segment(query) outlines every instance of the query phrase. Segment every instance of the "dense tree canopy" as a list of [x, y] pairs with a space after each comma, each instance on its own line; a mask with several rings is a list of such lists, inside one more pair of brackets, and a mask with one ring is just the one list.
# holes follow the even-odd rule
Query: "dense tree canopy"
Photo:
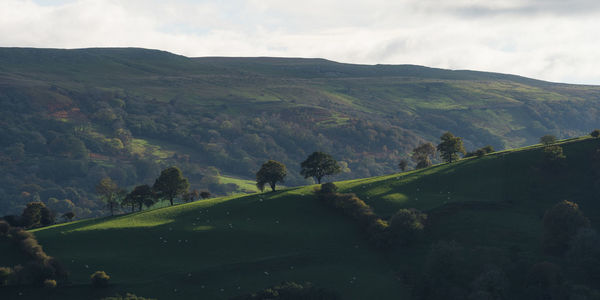
[[115, 182], [109, 177], [104, 177], [96, 186], [96, 191], [99, 196], [105, 203], [111, 214], [114, 215], [114, 211], [119, 203], [119, 198], [122, 193], [122, 191], [119, 187], [116, 182]]
[[52, 213], [46, 206], [43, 202], [32, 202], [27, 204], [22, 214], [21, 218], [23, 226], [27, 228], [31, 228], [50, 225], [54, 223], [54, 217]]
[[187, 192], [189, 187], [188, 179], [184, 177], [181, 171], [178, 167], [170, 167], [163, 170], [160, 175], [156, 180], [153, 186], [153, 190], [157, 192], [159, 197], [168, 199], [171, 205], [173, 205], [173, 200], [174, 198]]
[[313, 177], [316, 182], [320, 184], [323, 177], [329, 175], [334, 175], [340, 173], [341, 169], [337, 161], [330, 155], [326, 153], [322, 152], [313, 152], [306, 160], [301, 163], [301, 174], [306, 178]]
[[563, 254], [568, 248], [569, 241], [574, 237], [580, 229], [590, 227], [590, 222], [584, 215], [577, 204], [566, 200], [564, 200], [555, 205], [545, 213], [543, 220], [543, 240], [544, 248], [548, 253], [555, 254]]
[[269, 184], [272, 190], [275, 191], [277, 182], [283, 183], [286, 176], [287, 172], [285, 165], [279, 162], [273, 160], [269, 160], [262, 165], [256, 176], [257, 187], [262, 191], [264, 188], [265, 184]]
[[436, 154], [436, 149], [432, 143], [428, 142], [426, 143], [421, 143], [420, 145], [413, 149], [412, 156], [411, 155], [412, 160], [416, 163], [416, 169], [426, 168], [432, 164], [431, 159]]
[[406, 171], [406, 170], [408, 166], [408, 161], [405, 159], [401, 159], [399, 163], [398, 164], [399, 169], [403, 172]]
[[445, 132], [441, 137], [441, 143], [437, 145], [437, 150], [439, 151], [441, 156], [444, 161], [451, 163], [459, 158], [458, 153], [466, 154], [466, 152], [463, 143], [462, 138], [456, 137], [450, 132]]
[[131, 207], [132, 213], [137, 205], [139, 211], [141, 211], [143, 205], [148, 207], [154, 204], [156, 199], [156, 195], [150, 186], [145, 184], [137, 186], [128, 194], [123, 201], [123, 204]]

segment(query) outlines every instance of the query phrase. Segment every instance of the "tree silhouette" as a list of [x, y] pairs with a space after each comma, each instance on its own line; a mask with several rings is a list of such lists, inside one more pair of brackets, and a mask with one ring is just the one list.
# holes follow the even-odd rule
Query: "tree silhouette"
[[275, 191], [277, 181], [278, 182], [283, 182], [287, 172], [285, 165], [279, 162], [273, 160], [269, 160], [261, 166], [261, 169], [257, 172], [256, 177], [257, 187], [262, 191], [264, 190], [264, 186], [268, 183], [273, 191]]
[[431, 165], [431, 157], [435, 155], [436, 149], [432, 143], [428, 142], [426, 143], [421, 143], [418, 147], [414, 148], [411, 156], [412, 160], [416, 162], [416, 169], [419, 169], [427, 167]]
[[153, 190], [157, 192], [159, 197], [169, 199], [171, 207], [173, 204], [173, 199], [179, 195], [186, 193], [189, 187], [189, 183], [187, 178], [183, 177], [182, 173], [180, 169], [176, 167], [170, 167], [163, 170], [158, 178], [155, 182], [153, 186]]
[[148, 185], [144, 184], [144, 185], [135, 186], [134, 190], [129, 193], [125, 198], [123, 202], [126, 205], [131, 205], [131, 211], [134, 212], [135, 206], [138, 206], [138, 210], [141, 211], [143, 205], [148, 207], [154, 204], [156, 198], [156, 194]]
[[123, 192], [115, 182], [109, 177], [104, 177], [96, 186], [96, 192], [105, 203], [109, 210], [110, 210], [111, 216], [114, 215], [114, 211], [118, 204], [120, 199], [123, 194]]
[[406, 170], [408, 166], [408, 161], [405, 159], [401, 159], [398, 165], [399, 168], [402, 172], [406, 171]]
[[303, 162], [301, 164], [301, 170], [300, 174], [304, 176], [304, 178], [313, 177], [319, 185], [323, 177], [329, 175], [333, 175], [341, 172], [341, 168], [335, 159], [330, 155], [326, 153], [322, 152], [314, 152]]
[[450, 163], [458, 159], [459, 158], [458, 153], [466, 154], [466, 152], [463, 143], [462, 138], [456, 137], [450, 132], [445, 132], [441, 137], [441, 143], [437, 147], [437, 149], [440, 153], [443, 160]]

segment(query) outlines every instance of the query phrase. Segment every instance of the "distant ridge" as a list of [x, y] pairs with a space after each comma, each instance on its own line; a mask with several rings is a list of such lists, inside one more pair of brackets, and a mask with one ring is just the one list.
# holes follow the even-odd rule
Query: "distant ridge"
[[[87, 60], [92, 62], [104, 59], [142, 61], [146, 62], [151, 61], [156, 64], [175, 63], [175, 68], [193, 68], [192, 61], [204, 64], [215, 64], [223, 67], [244, 69], [249, 68], [256, 72], [264, 75], [302, 77], [308, 78], [327, 77], [384, 77], [393, 76], [453, 80], [506, 80], [539, 86], [543, 86], [554, 83], [515, 75], [499, 73], [468, 70], [452, 70], [408, 64], [377, 64], [373, 65], [342, 63], [320, 58], [266, 57], [221, 57], [217, 56], [199, 57], [188, 57], [171, 53], [167, 51], [132, 47], [116, 48], [86, 48], [72, 49], [0, 47], [0, 63], [8, 65], [14, 64], [19, 65], [35, 63], [57, 63]], [[192, 64], [185, 66], [181, 64]]]

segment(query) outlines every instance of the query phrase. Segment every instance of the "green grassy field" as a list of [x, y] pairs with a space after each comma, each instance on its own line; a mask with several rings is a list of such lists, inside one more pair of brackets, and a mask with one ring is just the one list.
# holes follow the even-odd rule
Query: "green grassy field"
[[[218, 198], [110, 218], [85, 220], [33, 230], [47, 253], [62, 260], [71, 272], [72, 286], [46, 296], [58, 299], [78, 299], [83, 295], [91, 298], [127, 292], [164, 299], [225, 299], [232, 296], [253, 291], [284, 281], [310, 281], [322, 287], [337, 291], [346, 299], [409, 299], [410, 291], [405, 283], [417, 278], [431, 243], [440, 240], [455, 240], [468, 249], [470, 258], [464, 269], [477, 272], [484, 264], [506, 264], [509, 251], [517, 246], [519, 257], [533, 262], [547, 259], [540, 252], [541, 218], [545, 210], [558, 201], [568, 199], [578, 203], [594, 225], [600, 223], [600, 205], [596, 200], [590, 157], [600, 145], [599, 139], [581, 138], [562, 141], [568, 165], [563, 171], [552, 174], [542, 173], [538, 168], [541, 158], [541, 145], [500, 152], [416, 171], [336, 183], [343, 192], [353, 192], [372, 206], [380, 216], [388, 217], [400, 208], [417, 208], [429, 213], [430, 223], [424, 239], [412, 247], [383, 252], [370, 246], [356, 224], [319, 203], [312, 194], [314, 186], [290, 188], [277, 192]], [[89, 275], [96, 270], [104, 270], [112, 276], [110, 288], [101, 292], [89, 288]], [[20, 291], [25, 296], [34, 297], [45, 291], [16, 289], [8, 290], [13, 296]], [[3, 246], [0, 251], [9, 251]]]

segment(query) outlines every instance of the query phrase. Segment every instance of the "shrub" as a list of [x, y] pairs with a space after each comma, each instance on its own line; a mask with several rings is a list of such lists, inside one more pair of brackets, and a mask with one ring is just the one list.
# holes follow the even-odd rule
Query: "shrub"
[[583, 214], [576, 203], [564, 200], [555, 205], [545, 213], [543, 220], [543, 244], [544, 248], [548, 253], [556, 255], [561, 255], [567, 250], [569, 242], [577, 233], [580, 229], [590, 227], [590, 222]]
[[17, 242], [30, 238], [34, 238], [33, 234], [21, 228], [13, 228], [15, 227], [11, 228], [10, 227], [9, 234], [12, 237], [13, 241]]
[[329, 182], [329, 183], [322, 184], [321, 187], [320, 192], [326, 194], [333, 194], [337, 192], [338, 191], [338, 187], [333, 183]]
[[400, 244], [408, 245], [415, 241], [423, 232], [425, 227], [425, 223], [427, 219], [427, 215], [415, 209], [401, 209], [395, 213], [391, 219], [390, 226], [391, 231], [395, 238]]
[[565, 166], [565, 160], [566, 156], [564, 155], [562, 147], [555, 145], [550, 146], [546, 146], [543, 151], [542, 168], [551, 171], [556, 171]]
[[371, 223], [367, 229], [367, 234], [368, 232], [370, 242], [378, 248], [390, 248], [392, 239], [390, 237], [389, 223], [387, 221], [377, 218]]
[[545, 135], [541, 137], [540, 138], [540, 143], [544, 145], [548, 145], [553, 144], [557, 142], [557, 140], [556, 136], [552, 135]]
[[96, 288], [104, 288], [108, 287], [108, 282], [109, 284], [110, 277], [106, 272], [102, 271], [97, 271], [90, 276], [92, 286]]
[[0, 267], [0, 287], [3, 286], [8, 285], [9, 281], [11, 277], [14, 273], [13, 269], [9, 267]]
[[21, 215], [22, 221], [24, 226], [28, 228], [32, 228], [40, 226], [46, 226], [54, 223], [54, 217], [53, 215], [43, 202], [29, 202]]
[[334, 207], [341, 209], [344, 214], [358, 221], [361, 225], [365, 226], [369, 224], [377, 218], [377, 217], [369, 205], [368, 205], [354, 194], [341, 194], [336, 197], [334, 203]]
[[53, 276], [52, 276], [54, 279], [61, 280], [65, 281], [68, 277], [69, 273], [62, 263], [57, 259], [53, 257], [48, 257], [44, 262], [44, 263], [47, 267], [51, 268], [53, 272]]
[[43, 284], [45, 288], [51, 289], [56, 288], [57, 284], [56, 280], [50, 279], [46, 279]]
[[594, 130], [589, 134], [593, 137], [596, 138], [600, 137], [600, 129], [596, 129]]
[[20, 241], [20, 245], [19, 245], [22, 252], [34, 259], [42, 261], [49, 259], [47, 255], [39, 244], [35, 238], [31, 237]]
[[369, 235], [369, 239], [378, 247], [384, 247], [389, 246], [389, 226], [387, 222], [377, 217], [371, 207], [354, 194], [342, 194], [334, 193], [338, 190], [334, 183], [326, 183], [321, 185], [321, 189], [315, 189], [315, 192], [319, 200], [325, 203], [325, 204], [338, 210], [345, 215], [352, 218], [360, 223], [361, 228]]

